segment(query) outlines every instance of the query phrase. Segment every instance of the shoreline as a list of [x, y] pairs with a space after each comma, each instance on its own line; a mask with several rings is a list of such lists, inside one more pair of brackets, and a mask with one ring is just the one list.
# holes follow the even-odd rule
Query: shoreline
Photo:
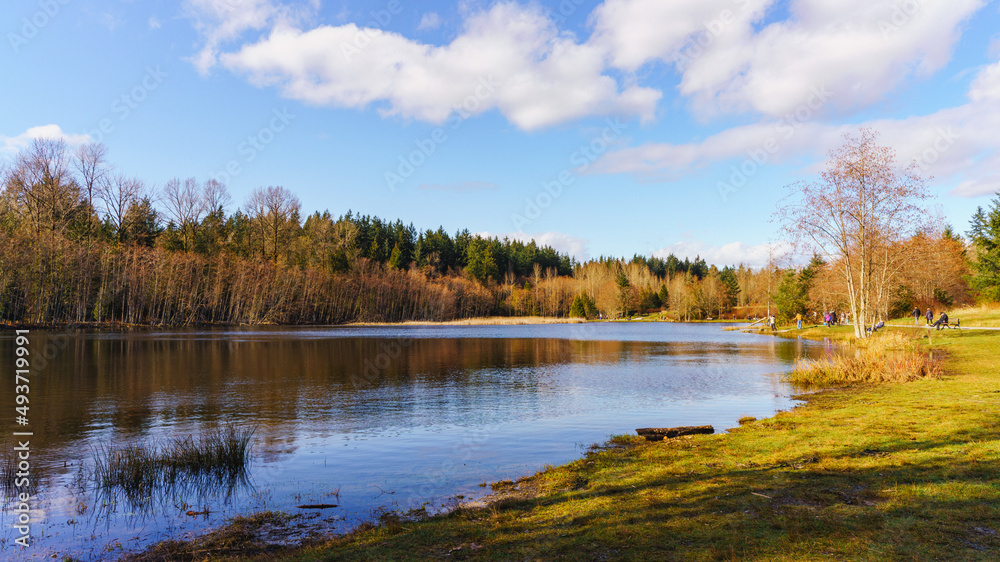
[[532, 316], [522, 317], [494, 317], [476, 317], [444, 321], [422, 320], [412, 320], [397, 322], [350, 322], [338, 324], [318, 324], [304, 323], [284, 324], [272, 322], [244, 323], [214, 323], [210, 322], [174, 325], [154, 324], [132, 324], [120, 322], [96, 322], [43, 324], [31, 323], [0, 323], [0, 332], [18, 329], [45, 330], [58, 330], [123, 331], [149, 329], [190, 329], [252, 327], [309, 327], [388, 326], [483, 325], [531, 325], [587, 323], [587, 319], [577, 318]]
[[530, 317], [480, 317], [442, 321], [414, 321], [392, 322], [356, 322], [337, 325], [338, 326], [365, 327], [394, 326], [460, 326], [483, 325], [535, 325], [588, 323], [586, 319], [581, 318], [529, 316]]

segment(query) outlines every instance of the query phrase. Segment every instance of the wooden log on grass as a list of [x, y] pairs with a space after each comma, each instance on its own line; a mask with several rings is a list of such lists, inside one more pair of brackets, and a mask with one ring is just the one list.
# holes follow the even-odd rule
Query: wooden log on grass
[[705, 425], [701, 426], [685, 426], [669, 428], [637, 428], [636, 431], [638, 435], [643, 437], [649, 441], [660, 441], [666, 438], [673, 438], [686, 435], [705, 434], [714, 434], [714, 428], [710, 425]]

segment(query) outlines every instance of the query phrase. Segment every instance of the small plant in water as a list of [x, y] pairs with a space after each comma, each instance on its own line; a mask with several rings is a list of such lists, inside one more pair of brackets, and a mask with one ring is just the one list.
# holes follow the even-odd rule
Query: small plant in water
[[121, 491], [132, 505], [146, 505], [157, 491], [168, 489], [180, 483], [197, 487], [224, 485], [231, 488], [237, 482], [245, 478], [251, 457], [251, 443], [254, 430], [231, 427], [203, 433], [199, 436], [173, 440], [164, 446], [153, 444], [134, 444], [99, 446], [94, 451], [94, 478], [100, 491], [114, 497], [116, 491]]

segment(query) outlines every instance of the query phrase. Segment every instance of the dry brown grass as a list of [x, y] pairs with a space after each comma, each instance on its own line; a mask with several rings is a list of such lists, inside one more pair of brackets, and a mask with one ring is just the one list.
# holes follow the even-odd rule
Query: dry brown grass
[[924, 378], [941, 376], [941, 367], [930, 352], [919, 350], [915, 338], [894, 331], [881, 333], [864, 340], [854, 340], [841, 353], [822, 360], [808, 360], [800, 362], [789, 376], [791, 383], [805, 387], [826, 387], [847, 384], [862, 384], [900, 382], [907, 382]]
[[949, 312], [949, 317], [953, 323], [957, 318], [961, 320], [963, 326], [992, 327], [1000, 327], [1000, 303], [985, 303], [980, 305], [963, 308]]

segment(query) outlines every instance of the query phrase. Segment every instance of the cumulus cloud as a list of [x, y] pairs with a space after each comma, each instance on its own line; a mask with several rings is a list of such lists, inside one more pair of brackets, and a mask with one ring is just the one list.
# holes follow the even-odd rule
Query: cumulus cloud
[[612, 65], [628, 71], [634, 71], [650, 61], [662, 60], [672, 64], [685, 59], [696, 51], [701, 52], [703, 43], [714, 43], [718, 37], [735, 35], [733, 28], [744, 27], [760, 18], [766, 8], [774, 0], [675, 0], [668, 2], [660, 0], [607, 0], [592, 11], [590, 21], [594, 31], [591, 41], [608, 50]]
[[950, 58], [965, 21], [986, 3], [982, 0], [901, 2], [897, 0], [793, 0], [789, 7], [790, 17], [761, 26], [766, 10], [776, 4], [773, 0], [690, 0], [671, 2], [656, 0], [608, 0], [593, 13], [594, 40], [608, 47], [614, 65], [630, 72], [655, 59], [675, 66], [681, 74], [680, 93], [690, 98], [701, 113], [753, 111], [772, 116], [784, 115], [805, 102], [816, 87], [834, 91], [833, 107], [856, 108], [877, 101], [909, 77], [924, 77], [941, 68]]
[[32, 127], [20, 134], [12, 137], [0, 135], [0, 150], [7, 152], [15, 152], [26, 147], [35, 139], [48, 139], [61, 140], [65, 141], [68, 145], [73, 146], [84, 144], [90, 141], [90, 137], [85, 134], [69, 134], [64, 132], [59, 125], [52, 124], [47, 125]]
[[216, 65], [220, 51], [226, 43], [240, 38], [248, 31], [258, 31], [280, 22], [297, 22], [318, 7], [318, 0], [312, 0], [306, 4], [293, 7], [269, 0], [184, 0], [183, 9], [202, 38], [203, 44], [199, 52], [189, 60], [202, 75], [206, 74]]
[[665, 247], [653, 252], [653, 256], [663, 259], [672, 254], [680, 259], [688, 259], [692, 260], [699, 257], [709, 264], [714, 264], [721, 268], [726, 265], [737, 265], [741, 264], [751, 267], [765, 267], [769, 262], [780, 263], [791, 254], [792, 248], [787, 242], [780, 242], [749, 245], [742, 242], [734, 242], [720, 246], [715, 246], [699, 241], [688, 239]]
[[589, 241], [585, 239], [558, 232], [549, 232], [529, 234], [522, 231], [501, 233], [491, 233], [487, 231], [475, 233], [484, 237], [496, 237], [501, 239], [506, 238], [527, 243], [533, 240], [540, 246], [549, 246], [562, 253], [568, 254], [578, 260], [584, 261], [590, 258]]
[[266, 38], [218, 58], [231, 71], [245, 75], [254, 85], [278, 87], [284, 96], [316, 105], [357, 108], [376, 105], [382, 115], [416, 119], [439, 124], [458, 111], [467, 117], [495, 109], [521, 129], [534, 130], [590, 115], [618, 114], [651, 119], [661, 94], [658, 90], [632, 85], [620, 86], [616, 79], [603, 73], [605, 52], [597, 46], [579, 42], [572, 36], [562, 32], [537, 8], [501, 2], [487, 11], [468, 16], [462, 33], [448, 45], [436, 46], [420, 43], [393, 32], [349, 24], [338, 26], [323, 25], [306, 31], [285, 23], [277, 23]]
[[[832, 124], [814, 120], [802, 121], [770, 120], [728, 129], [697, 142], [680, 144], [654, 143], [608, 152], [591, 166], [589, 173], [629, 173], [644, 181], [670, 181], [724, 161], [731, 161], [736, 168], [748, 163], [747, 169], [757, 170], [761, 165], [781, 164], [801, 157], [815, 162], [822, 161], [829, 150], [841, 144], [845, 133], [855, 134], [860, 126], [868, 126], [880, 132], [880, 143], [895, 148], [899, 164], [917, 161], [921, 174], [957, 184], [951, 193], [960, 196], [977, 196], [996, 192], [999, 187], [995, 170], [1000, 169], [1000, 97], [994, 94], [996, 76], [1000, 76], [1000, 61], [982, 68], [973, 80], [968, 95], [969, 103], [927, 114], [898, 119], [878, 119], [856, 124]], [[726, 181], [729, 177], [720, 177], [718, 181]]]

